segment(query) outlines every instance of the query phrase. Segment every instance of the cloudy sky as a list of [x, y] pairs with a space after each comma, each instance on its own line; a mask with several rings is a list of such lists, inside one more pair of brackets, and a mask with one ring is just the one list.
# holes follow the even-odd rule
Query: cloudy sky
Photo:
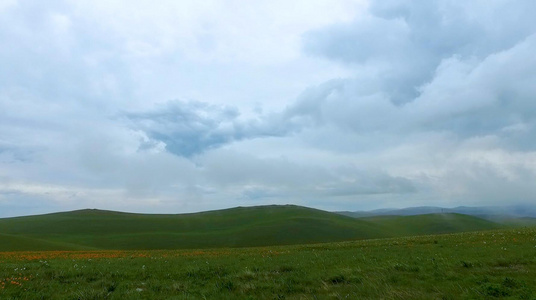
[[0, 217], [89, 208], [137, 212], [176, 213], [252, 205], [289, 203], [329, 210], [364, 210], [388, 207], [526, 204], [536, 203], [536, 2], [532, 0], [415, 1], [405, 0], [196, 1], [56, 0], [48, 1], [0, 0]]

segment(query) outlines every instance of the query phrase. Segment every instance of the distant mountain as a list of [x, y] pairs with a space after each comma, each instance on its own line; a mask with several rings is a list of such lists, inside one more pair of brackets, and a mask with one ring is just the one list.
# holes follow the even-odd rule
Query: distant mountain
[[429, 206], [413, 207], [398, 209], [381, 209], [369, 211], [360, 211], [352, 212], [348, 211], [336, 212], [340, 214], [356, 218], [387, 215], [406, 216], [427, 214], [450, 213], [455, 213], [468, 215], [495, 220], [503, 218], [536, 218], [536, 205], [532, 206], [528, 205], [514, 205], [512, 206], [496, 206], [474, 207], [461, 206], [453, 208], [446, 208]]
[[137, 214], [98, 210], [83, 210], [43, 215], [0, 219], [0, 251], [47, 250], [132, 249], [131, 250], [264, 246], [329, 242], [414, 235], [494, 229], [500, 227], [497, 223], [470, 216], [455, 214], [432, 214], [402, 217], [389, 216], [359, 219], [319, 210], [291, 205], [275, 206], [244, 207], [190, 214]]

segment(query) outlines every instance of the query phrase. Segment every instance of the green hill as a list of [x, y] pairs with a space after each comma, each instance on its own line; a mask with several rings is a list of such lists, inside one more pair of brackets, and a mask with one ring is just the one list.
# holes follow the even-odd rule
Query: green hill
[[393, 236], [424, 235], [448, 233], [458, 232], [478, 231], [503, 228], [504, 226], [494, 222], [487, 220], [467, 215], [452, 213], [444, 214], [429, 214], [409, 216], [381, 216], [360, 218], [360, 220], [366, 221], [375, 224], [392, 233]]
[[0, 251], [27, 251], [33, 249], [45, 251], [50, 250], [90, 250], [95, 249], [90, 247], [83, 247], [83, 246], [45, 240], [18, 235], [13, 235], [0, 233]]
[[357, 219], [315, 209], [290, 205], [275, 206], [244, 207], [190, 214], [167, 215], [149, 214], [136, 214], [97, 210], [83, 210], [43, 215], [0, 219], [0, 251], [25, 250], [71, 250], [94, 249], [164, 249], [232, 247], [280, 245], [330, 242], [398, 236], [454, 232], [497, 228], [498, 224], [473, 217], [453, 214], [439, 215], [426, 215], [411, 217], [371, 218]]

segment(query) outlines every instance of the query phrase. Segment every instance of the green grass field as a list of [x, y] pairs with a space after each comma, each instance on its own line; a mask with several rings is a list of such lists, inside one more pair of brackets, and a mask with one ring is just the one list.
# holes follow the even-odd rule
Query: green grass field
[[357, 219], [310, 208], [288, 205], [239, 208], [191, 214], [173, 215], [134, 214], [96, 210], [84, 210], [35, 216], [0, 219], [0, 299], [496, 299], [536, 299], [536, 229], [526, 220], [499, 223], [461, 214], [435, 214], [403, 217], [395, 216], [373, 217]]
[[171, 249], [266, 246], [332, 242], [415, 235], [497, 229], [502, 225], [474, 217], [457, 214], [440, 214], [404, 217], [382, 217], [357, 219], [319, 210], [291, 205], [238, 208], [191, 214], [170, 215], [134, 214], [95, 210], [85, 210], [36, 216], [0, 219], [0, 251], [79, 250], [118, 249], [122, 250]]
[[225, 248], [200, 250], [90, 251], [0, 252], [0, 299], [536, 299], [536, 228], [524, 228], [464, 233], [319, 244], [245, 248]]

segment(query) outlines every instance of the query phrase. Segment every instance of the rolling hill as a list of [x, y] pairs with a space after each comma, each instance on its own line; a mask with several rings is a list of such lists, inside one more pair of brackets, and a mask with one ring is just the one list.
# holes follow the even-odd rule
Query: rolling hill
[[474, 217], [457, 214], [436, 214], [402, 217], [378, 217], [357, 219], [324, 211], [292, 205], [244, 207], [190, 214], [137, 214], [98, 210], [82, 210], [42, 215], [0, 219], [0, 251], [41, 250], [135, 249], [164, 249], [234, 247], [281, 245], [315, 243], [414, 235], [493, 229], [498, 228], [498, 224]]
[[392, 233], [395, 236], [424, 235], [471, 231], [478, 231], [503, 228], [502, 225], [491, 221], [467, 215], [452, 213], [445, 213], [443, 214], [428, 214], [409, 216], [388, 216], [366, 217], [360, 219], [377, 225]]

